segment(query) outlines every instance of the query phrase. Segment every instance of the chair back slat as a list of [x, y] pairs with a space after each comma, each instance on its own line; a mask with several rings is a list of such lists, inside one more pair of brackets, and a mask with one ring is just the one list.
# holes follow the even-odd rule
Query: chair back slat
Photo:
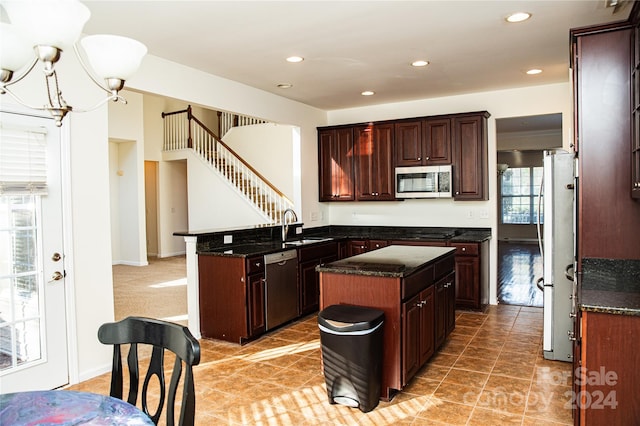
[[[193, 366], [200, 363], [200, 345], [187, 328], [180, 325], [160, 320], [138, 317], [129, 317], [118, 322], [103, 324], [98, 331], [98, 337], [101, 343], [114, 345], [114, 351], [110, 395], [122, 399], [123, 389], [123, 374], [121, 362], [120, 348], [121, 344], [130, 344], [127, 362], [129, 373], [129, 389], [128, 402], [136, 406], [139, 389], [139, 364], [145, 360], [138, 357], [138, 344], [150, 345], [153, 349], [143, 383], [141, 398], [142, 409], [157, 425], [166, 404], [166, 425], [173, 426], [175, 422], [175, 401], [184, 364], [185, 371], [182, 389], [182, 399], [178, 425], [193, 425], [195, 421], [195, 390], [193, 376]], [[157, 409], [151, 415], [148, 406], [149, 394], [149, 384], [154, 376], [158, 379], [159, 395]], [[176, 356], [167, 393], [164, 370], [164, 350], [169, 350]]]

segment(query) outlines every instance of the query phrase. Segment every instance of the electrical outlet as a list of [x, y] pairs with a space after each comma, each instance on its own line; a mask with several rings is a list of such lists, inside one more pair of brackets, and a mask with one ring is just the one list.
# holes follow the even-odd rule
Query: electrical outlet
[[480, 219], [487, 219], [489, 218], [489, 214], [487, 209], [481, 209], [479, 215]]
[[233, 241], [233, 236], [231, 235], [224, 235], [224, 244], [231, 244]]
[[469, 210], [467, 213], [467, 218], [469, 219], [473, 219], [474, 215], [474, 214], [473, 210]]
[[313, 221], [317, 221], [318, 219], [318, 212], [311, 212], [311, 220]]

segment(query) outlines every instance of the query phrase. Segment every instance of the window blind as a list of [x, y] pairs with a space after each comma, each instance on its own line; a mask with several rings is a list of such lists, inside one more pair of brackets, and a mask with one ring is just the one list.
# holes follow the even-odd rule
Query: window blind
[[0, 124], [0, 195], [40, 194], [44, 196], [47, 192], [47, 163], [46, 152], [47, 132], [44, 127], [23, 127], [12, 125]]

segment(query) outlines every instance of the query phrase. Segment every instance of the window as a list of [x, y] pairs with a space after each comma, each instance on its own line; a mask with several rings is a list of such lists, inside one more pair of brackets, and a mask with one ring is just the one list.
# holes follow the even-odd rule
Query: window
[[[543, 174], [543, 167], [524, 167], [520, 168], [509, 168], [501, 175], [501, 219], [503, 224], [536, 224], [538, 219], [538, 196]], [[541, 210], [540, 219], [540, 224], [544, 223], [543, 214]], [[543, 205], [542, 199], [539, 205]]]

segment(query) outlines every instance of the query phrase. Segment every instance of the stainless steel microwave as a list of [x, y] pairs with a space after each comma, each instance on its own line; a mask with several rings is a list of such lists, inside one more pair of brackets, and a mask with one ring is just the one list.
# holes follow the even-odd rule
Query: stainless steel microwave
[[395, 186], [396, 198], [448, 198], [452, 197], [452, 168], [450, 164], [443, 166], [429, 166], [397, 167], [395, 170]]

